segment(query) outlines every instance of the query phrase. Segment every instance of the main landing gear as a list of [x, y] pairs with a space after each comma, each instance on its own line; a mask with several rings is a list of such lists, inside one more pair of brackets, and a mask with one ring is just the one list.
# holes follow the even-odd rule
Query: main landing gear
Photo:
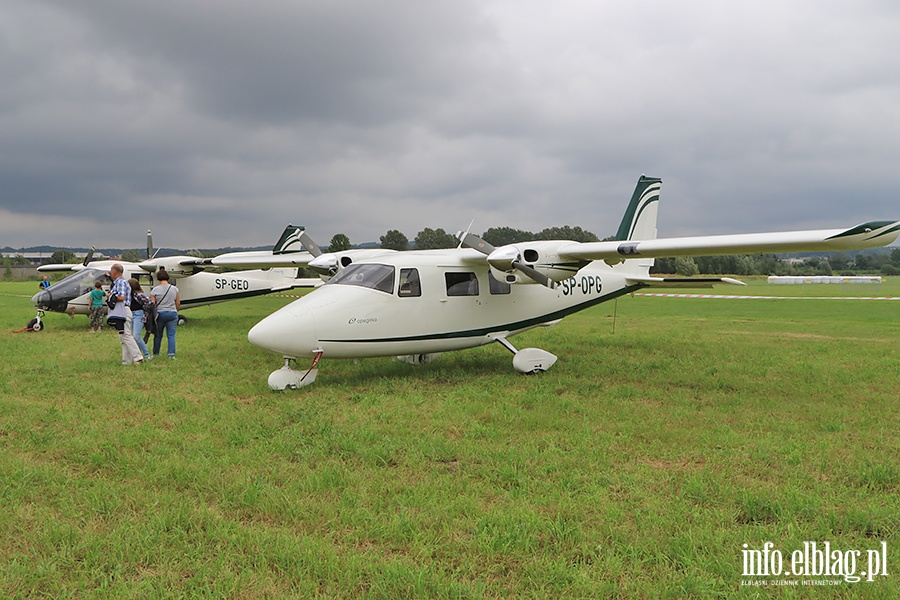
[[524, 348], [520, 350], [516, 349], [509, 341], [506, 337], [498, 336], [493, 339], [499, 343], [514, 354], [513, 363], [514, 369], [519, 373], [529, 375], [544, 372], [548, 370], [554, 365], [557, 360], [557, 356], [544, 350], [537, 348]]
[[315, 368], [323, 354], [323, 351], [318, 351], [315, 356], [311, 365], [307, 371], [300, 371], [292, 368], [290, 363], [296, 359], [285, 357], [285, 362], [282, 368], [271, 373], [268, 379], [268, 385], [272, 390], [281, 391], [287, 389], [298, 389], [312, 384], [315, 380], [317, 375], [318, 369]]

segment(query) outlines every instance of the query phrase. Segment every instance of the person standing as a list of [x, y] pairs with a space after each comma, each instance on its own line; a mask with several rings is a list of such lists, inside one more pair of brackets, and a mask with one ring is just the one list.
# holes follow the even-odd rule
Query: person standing
[[132, 294], [132, 335], [145, 360], [152, 359], [145, 343], [141, 336], [152, 301], [143, 291], [138, 279], [130, 278], [128, 282], [131, 288]]
[[102, 329], [102, 322], [104, 303], [104, 299], [106, 294], [102, 288], [102, 282], [98, 280], [94, 283], [94, 288], [90, 293], [90, 333], [100, 332]]
[[131, 288], [123, 274], [123, 266], [117, 263], [110, 268], [110, 275], [113, 279], [113, 284], [109, 295], [116, 300], [114, 305], [110, 308], [107, 322], [117, 330], [122, 348], [122, 364], [142, 364], [143, 356], [133, 337], [132, 331]]
[[48, 289], [51, 285], [48, 279], [48, 276], [44, 275], [42, 280], [39, 285], [41, 291]]
[[177, 287], [169, 283], [169, 275], [166, 270], [160, 269], [157, 274], [158, 285], [152, 289], [150, 295], [157, 308], [157, 330], [154, 337], [153, 350], [153, 357], [159, 356], [161, 347], [163, 328], [167, 338], [167, 354], [170, 359], [174, 359], [176, 354], [176, 333], [178, 314], [180, 307], [180, 293]]

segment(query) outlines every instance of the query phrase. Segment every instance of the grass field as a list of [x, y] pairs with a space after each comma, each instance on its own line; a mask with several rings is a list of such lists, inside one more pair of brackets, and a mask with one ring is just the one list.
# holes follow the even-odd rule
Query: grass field
[[[900, 597], [900, 400], [900, 301], [735, 300], [629, 297], [569, 317], [561, 325], [516, 337], [517, 346], [539, 346], [561, 357], [554, 369], [539, 377], [516, 376], [509, 353], [497, 346], [444, 355], [434, 364], [413, 367], [386, 359], [351, 362], [322, 360], [318, 382], [302, 391], [270, 393], [264, 381], [281, 359], [248, 345], [245, 333], [257, 320], [290, 300], [274, 296], [191, 310], [178, 335], [178, 359], [123, 368], [116, 334], [87, 335], [88, 319], [48, 314], [44, 332], [11, 334], [34, 316], [29, 299], [37, 283], [0, 283], [0, 596], [15, 598], [308, 598], [527, 598]], [[806, 541], [863, 552], [855, 572], [866, 570], [866, 551], [887, 547], [888, 575], [849, 584], [840, 577], [743, 577], [742, 552], [772, 542], [786, 559]], [[878, 286], [765, 286], [716, 289], [716, 293], [900, 296], [900, 279]], [[810, 587], [798, 584], [825, 578], [840, 584]]]

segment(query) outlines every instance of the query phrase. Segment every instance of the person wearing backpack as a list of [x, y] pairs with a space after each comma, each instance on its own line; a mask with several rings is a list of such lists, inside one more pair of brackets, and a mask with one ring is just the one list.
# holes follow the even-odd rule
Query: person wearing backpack
[[143, 355], [145, 360], [153, 359], [141, 335], [141, 333], [147, 321], [149, 309], [152, 305], [151, 299], [143, 291], [139, 281], [134, 278], [127, 280], [132, 290], [132, 332], [136, 343]]
[[113, 283], [107, 302], [110, 309], [108, 315], [107, 323], [117, 330], [122, 348], [122, 364], [126, 365], [131, 364], [143, 364], [143, 355], [135, 341], [132, 333], [131, 288], [123, 274], [124, 269], [121, 264], [115, 263], [110, 270], [110, 275], [113, 279]]
[[153, 357], [158, 356], [161, 348], [162, 336], [164, 329], [167, 337], [167, 354], [170, 359], [174, 359], [176, 354], [176, 331], [178, 316], [178, 311], [180, 307], [180, 293], [177, 287], [169, 283], [169, 275], [166, 270], [160, 269], [157, 274], [158, 285], [151, 290], [151, 298], [155, 305], [158, 315], [156, 323], [157, 329], [153, 345]]

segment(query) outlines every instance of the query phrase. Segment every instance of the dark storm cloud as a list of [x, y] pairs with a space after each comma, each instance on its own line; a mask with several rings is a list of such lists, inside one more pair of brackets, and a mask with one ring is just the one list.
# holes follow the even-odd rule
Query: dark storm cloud
[[413, 235], [424, 227], [462, 228], [474, 217], [477, 230], [500, 224], [535, 230], [559, 224], [582, 225], [603, 235], [612, 231], [639, 173], [664, 177], [660, 232], [667, 235], [850, 225], [869, 218], [896, 218], [900, 66], [891, 48], [898, 25], [898, 9], [887, 3], [554, 2], [382, 2], [145, 2], [13, 0], [0, 17], [0, 245], [89, 244], [101, 238], [113, 245], [139, 245], [143, 230], [154, 228], [158, 243], [183, 247], [270, 243], [288, 220], [307, 225], [323, 242], [340, 230], [356, 241], [374, 240], [391, 227]]

